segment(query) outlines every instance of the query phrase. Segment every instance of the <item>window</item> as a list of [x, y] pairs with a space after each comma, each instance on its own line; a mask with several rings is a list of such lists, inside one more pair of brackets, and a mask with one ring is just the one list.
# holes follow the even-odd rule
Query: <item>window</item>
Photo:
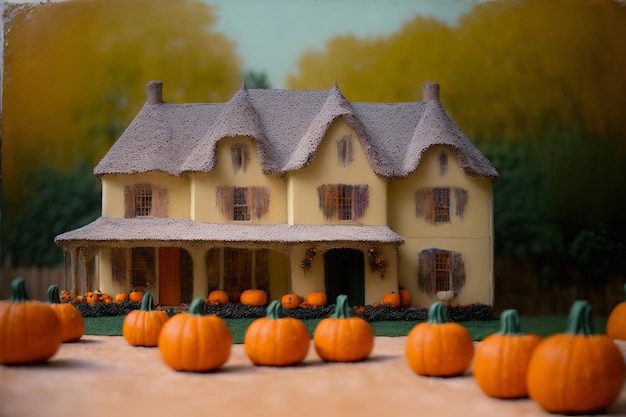
[[131, 265], [131, 285], [133, 288], [148, 287], [155, 285], [155, 249], [147, 247], [139, 247], [137, 248], [132, 248]]
[[352, 139], [350, 135], [344, 135], [341, 139], [337, 141], [337, 156], [339, 164], [345, 167], [349, 165], [352, 161], [353, 156]]
[[455, 295], [461, 291], [465, 284], [465, 267], [463, 259], [460, 253], [453, 251], [434, 248], [424, 250], [419, 253], [417, 277], [418, 283], [418, 288], [429, 295], [434, 295], [440, 291], [454, 291]]
[[448, 222], [450, 221], [450, 188], [434, 188], [434, 206], [433, 215], [435, 223]]
[[365, 211], [369, 204], [369, 185], [326, 184], [318, 187], [319, 206], [327, 220], [356, 220], [364, 216]]
[[450, 291], [450, 252], [444, 251], [436, 252], [434, 258], [434, 286], [436, 292], [441, 291]]
[[141, 184], [137, 186], [134, 198], [134, 217], [150, 216], [152, 211], [152, 186], [145, 184]]
[[144, 183], [125, 186], [124, 194], [125, 202], [125, 218], [140, 217], [146, 217], [150, 216], [157, 217], [167, 217], [168, 195], [167, 189], [150, 184]]
[[222, 186], [217, 188], [216, 193], [216, 203], [221, 213], [230, 221], [249, 221], [253, 219], [259, 219], [268, 212], [270, 203], [269, 196], [269, 192], [266, 187], [257, 187], [259, 186], [245, 187]]
[[234, 248], [215, 248], [208, 251], [205, 260], [206, 262], [207, 274], [209, 278], [207, 293], [215, 289], [222, 289], [228, 293], [230, 300], [237, 303], [240, 293], [249, 288], [256, 288], [265, 290], [269, 294], [269, 261], [268, 250], [264, 249], [253, 251], [253, 250]]
[[241, 170], [246, 171], [248, 159], [249, 159], [249, 152], [247, 144], [239, 143], [231, 146], [231, 159], [233, 167], [234, 172], [236, 173]]
[[439, 155], [439, 162], [440, 176], [444, 176], [447, 171], [448, 163], [448, 155], [444, 152], [442, 151]]
[[252, 287], [252, 251], [244, 249], [226, 248], [224, 250], [224, 289], [229, 295], [229, 297], [241, 292]]

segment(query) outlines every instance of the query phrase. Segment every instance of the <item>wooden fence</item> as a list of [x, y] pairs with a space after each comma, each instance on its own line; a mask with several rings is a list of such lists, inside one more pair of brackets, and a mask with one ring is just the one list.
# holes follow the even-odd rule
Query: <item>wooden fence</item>
[[65, 282], [65, 268], [62, 266], [44, 268], [32, 267], [0, 268], [0, 299], [7, 299], [10, 295], [10, 285], [14, 278], [21, 277], [25, 279], [27, 286], [28, 296], [32, 299], [43, 301], [47, 301], [47, 290], [50, 285], [57, 284], [63, 289], [66, 287]]

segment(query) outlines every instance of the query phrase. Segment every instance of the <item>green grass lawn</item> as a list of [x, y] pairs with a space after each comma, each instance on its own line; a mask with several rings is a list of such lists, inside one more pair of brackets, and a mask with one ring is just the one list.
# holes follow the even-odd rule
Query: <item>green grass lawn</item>
[[[544, 337], [556, 333], [563, 332], [567, 325], [567, 316], [526, 316], [521, 318], [522, 330], [527, 333], [534, 333]], [[100, 317], [96, 318], [90, 317], [85, 318], [85, 335], [121, 336], [124, 316], [114, 316], [112, 317]], [[375, 335], [393, 337], [406, 336], [415, 325], [419, 323], [415, 321], [379, 321], [371, 323]], [[498, 331], [500, 327], [499, 321], [468, 321], [459, 323], [467, 328], [475, 341], [480, 341], [489, 335]], [[242, 343], [247, 328], [254, 319], [224, 319], [228, 325], [233, 335], [234, 343]], [[607, 317], [594, 318], [596, 332], [605, 333]], [[311, 334], [321, 319], [312, 319], [303, 321]]]

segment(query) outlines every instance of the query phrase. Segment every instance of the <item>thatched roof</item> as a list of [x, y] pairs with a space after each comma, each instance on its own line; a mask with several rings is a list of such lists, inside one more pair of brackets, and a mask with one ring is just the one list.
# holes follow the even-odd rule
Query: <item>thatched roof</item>
[[[492, 164], [480, 152], [447, 114], [438, 99], [438, 85], [426, 82], [425, 89], [436, 90], [435, 96], [429, 93], [425, 102], [387, 104], [373, 103], [351, 103], [342, 94], [336, 85], [330, 90], [247, 90], [244, 85], [228, 103], [212, 104], [184, 104], [162, 103], [160, 89], [157, 100], [150, 98], [127, 129], [95, 168], [95, 175], [114, 174], [129, 174], [152, 171], [159, 171], [174, 175], [195, 172], [210, 172], [216, 164], [216, 144], [222, 137], [249, 136], [255, 141], [262, 169], [268, 174], [283, 174], [303, 168], [314, 158], [316, 150], [330, 125], [337, 117], [343, 117], [356, 133], [373, 171], [388, 178], [402, 178], [414, 171], [420, 163], [422, 154], [433, 145], [447, 145], [456, 153], [460, 166], [467, 175], [497, 179], [498, 173]], [[155, 83], [151, 83], [150, 88], [155, 89]]]
[[265, 225], [222, 224], [198, 222], [183, 218], [158, 218], [152, 217], [130, 218], [120, 218], [100, 217], [91, 223], [77, 229], [56, 236], [55, 243], [61, 246], [130, 246], [140, 244], [144, 246], [192, 245], [196, 243], [205, 245], [212, 242], [217, 245], [240, 245], [287, 246], [300, 243], [323, 244], [329, 242], [363, 243], [371, 245], [378, 244], [402, 244], [405, 240], [386, 226], [336, 225], [289, 225], [285, 224]]

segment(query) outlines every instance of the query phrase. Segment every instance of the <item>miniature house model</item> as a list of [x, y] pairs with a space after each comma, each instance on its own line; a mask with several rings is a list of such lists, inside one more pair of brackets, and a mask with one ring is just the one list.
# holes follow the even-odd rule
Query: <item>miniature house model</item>
[[331, 90], [247, 90], [244, 85], [226, 104], [175, 104], [162, 101], [162, 83], [154, 81], [147, 85], [147, 103], [93, 171], [102, 182], [102, 215], [92, 223], [56, 237], [55, 242], [65, 250], [68, 273], [67, 284], [72, 291], [100, 290], [111, 294], [138, 289], [151, 291], [159, 303], [167, 305], [186, 303], [215, 289], [224, 289], [235, 302], [243, 289], [263, 288], [273, 300], [290, 291], [304, 296], [313, 291], [325, 291], [331, 303], [338, 294], [347, 294], [352, 305], [379, 303], [383, 295], [403, 287], [411, 292], [413, 305], [427, 306], [438, 299], [464, 303], [493, 303], [493, 210], [492, 184], [499, 174], [447, 114], [439, 100], [439, 84], [425, 82], [423, 102], [389, 104], [348, 102], [336, 85]]

